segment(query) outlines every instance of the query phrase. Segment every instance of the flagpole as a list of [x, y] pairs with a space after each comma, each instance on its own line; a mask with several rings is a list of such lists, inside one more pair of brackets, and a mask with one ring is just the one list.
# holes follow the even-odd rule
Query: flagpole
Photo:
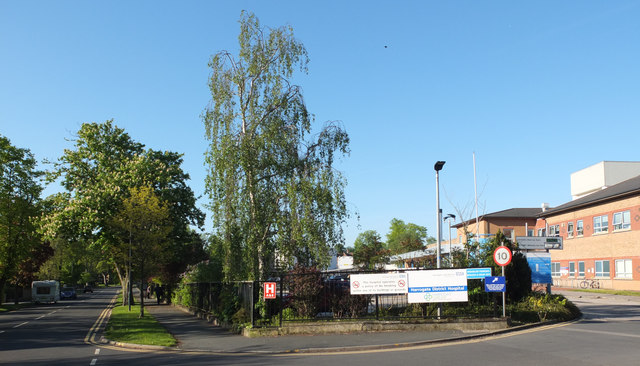
[[473, 160], [474, 180], [475, 204], [476, 218], [476, 240], [478, 244], [479, 242], [479, 226], [478, 205], [477, 187], [476, 166], [476, 161], [475, 152], [473, 152]]

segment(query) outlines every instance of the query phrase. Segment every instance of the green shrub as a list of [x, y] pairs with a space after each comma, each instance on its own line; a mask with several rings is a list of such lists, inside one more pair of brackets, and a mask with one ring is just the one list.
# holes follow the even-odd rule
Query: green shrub
[[289, 288], [291, 299], [291, 303], [300, 317], [307, 318], [315, 317], [318, 310], [318, 298], [323, 285], [322, 284], [321, 272], [315, 267], [305, 267], [298, 265], [288, 273], [285, 281], [289, 282]]
[[533, 293], [525, 298], [521, 301], [513, 305], [511, 311], [511, 316], [513, 320], [524, 322], [532, 322], [552, 320], [565, 321], [577, 318], [581, 315], [580, 310], [563, 296], [559, 295], [552, 295], [537, 293]]

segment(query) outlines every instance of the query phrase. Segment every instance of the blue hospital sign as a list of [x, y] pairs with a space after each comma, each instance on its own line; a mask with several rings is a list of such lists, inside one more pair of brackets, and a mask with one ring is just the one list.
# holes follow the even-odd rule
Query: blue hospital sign
[[485, 291], [488, 292], [506, 292], [506, 282], [505, 277], [499, 276], [491, 276], [485, 278]]
[[544, 252], [527, 252], [526, 256], [528, 264], [531, 269], [531, 275], [532, 283], [537, 284], [548, 284], [552, 283], [551, 266], [551, 254]]

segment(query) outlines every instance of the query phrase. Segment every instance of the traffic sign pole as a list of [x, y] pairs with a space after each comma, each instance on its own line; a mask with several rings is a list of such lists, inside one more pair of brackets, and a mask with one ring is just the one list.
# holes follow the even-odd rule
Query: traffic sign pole
[[[510, 263], [512, 259], [512, 255], [511, 251], [508, 247], [504, 246], [500, 246], [495, 249], [493, 257], [496, 264], [502, 267], [502, 276], [505, 277], [505, 272], [504, 267]], [[503, 294], [503, 317], [506, 317], [506, 290]]]
[[[503, 313], [503, 318], [506, 317], [506, 290], [505, 288], [505, 292], [502, 293], [502, 297]], [[502, 276], [505, 277], [505, 271], [504, 266], [501, 266], [502, 272]]]

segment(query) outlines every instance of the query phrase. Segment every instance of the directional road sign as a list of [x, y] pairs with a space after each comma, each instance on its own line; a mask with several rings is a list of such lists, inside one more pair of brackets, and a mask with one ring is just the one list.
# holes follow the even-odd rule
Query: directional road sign
[[563, 237], [530, 236], [517, 236], [516, 240], [520, 249], [533, 250], [543, 250], [547, 249], [558, 250], [563, 250]]
[[506, 292], [506, 282], [505, 277], [499, 276], [490, 276], [485, 278], [485, 291], [488, 292]]

